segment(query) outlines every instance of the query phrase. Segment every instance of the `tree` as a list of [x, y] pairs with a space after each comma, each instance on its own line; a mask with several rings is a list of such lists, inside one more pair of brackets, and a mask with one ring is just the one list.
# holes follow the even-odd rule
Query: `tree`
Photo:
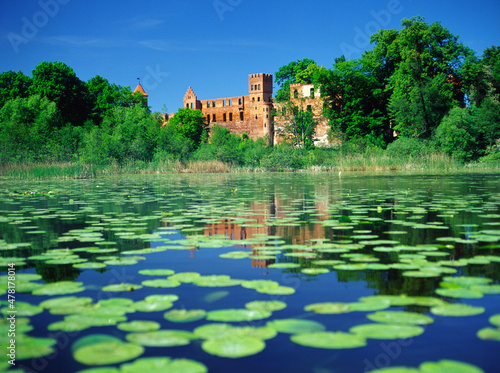
[[382, 146], [391, 140], [388, 119], [384, 114], [383, 101], [380, 97], [384, 93], [381, 85], [374, 74], [364, 65], [362, 60], [355, 60], [347, 61], [342, 57], [337, 59], [333, 69], [324, 71], [319, 75], [318, 82], [321, 88], [321, 94], [324, 100], [324, 115], [329, 119], [329, 123], [335, 135], [345, 141], [365, 136], [370, 143]]
[[7, 101], [0, 110], [0, 146], [1, 162], [9, 162], [16, 161], [25, 163], [42, 161], [47, 159], [50, 152], [50, 144], [54, 129], [60, 126], [60, 116], [55, 104], [51, 102], [46, 98], [41, 98], [38, 94], [27, 98], [18, 98]]
[[199, 146], [202, 138], [202, 134], [207, 131], [208, 125], [205, 120], [205, 118], [201, 110], [185, 109], [179, 109], [179, 111], [169, 120], [169, 124], [176, 126], [179, 134], [188, 139], [192, 141], [195, 148]]
[[304, 99], [299, 98], [299, 105], [295, 105], [293, 101], [289, 101], [282, 106], [282, 116], [284, 120], [284, 127], [278, 131], [284, 136], [289, 138], [293, 138], [297, 147], [303, 149], [313, 147], [313, 139], [316, 127], [318, 123], [314, 117], [312, 111], [308, 110], [304, 110], [303, 106], [304, 102]]
[[96, 123], [100, 123], [105, 117], [109, 117], [115, 107], [129, 107], [133, 105], [134, 99], [132, 92], [129, 87], [123, 87], [115, 84], [111, 84], [108, 80], [98, 75], [88, 81], [86, 85], [89, 92], [89, 96], [92, 106], [92, 118]]
[[[394, 30], [383, 30], [372, 36], [371, 41], [376, 44], [371, 53], [367, 53], [364, 57], [365, 61], [370, 61], [378, 79], [385, 84], [384, 91], [389, 93], [388, 107], [391, 117], [400, 131], [404, 134], [426, 137], [431, 136], [433, 131], [439, 124], [441, 119], [453, 105], [465, 106], [465, 94], [461, 83], [460, 68], [467, 57], [473, 55], [471, 50], [458, 42], [458, 38], [438, 22], [427, 24], [422, 16], [402, 20], [403, 29], [398, 32]], [[428, 103], [435, 99], [439, 100], [436, 107], [429, 107]], [[446, 84], [441, 91], [438, 86], [445, 80]], [[418, 112], [418, 121], [413, 120]]]
[[301, 82], [308, 84], [312, 82], [312, 75], [316, 69], [312, 67], [309, 70], [309, 75], [303, 73], [310, 65], [317, 66], [315, 61], [311, 59], [305, 58], [304, 59], [291, 62], [288, 64], [281, 67], [275, 74], [275, 82], [281, 86], [277, 92], [275, 98], [277, 102], [287, 102], [290, 98], [290, 84], [297, 82], [297, 74], [301, 73], [299, 78]]
[[30, 87], [30, 94], [37, 94], [43, 97], [47, 97], [51, 101], [55, 103], [61, 114], [64, 123], [69, 123], [73, 125], [81, 125], [90, 117], [91, 111], [91, 106], [88, 89], [85, 83], [78, 78], [72, 68], [61, 62], [41, 62], [33, 71], [32, 85]]
[[25, 98], [29, 96], [29, 88], [32, 82], [30, 78], [19, 71], [17, 73], [11, 70], [0, 74], [0, 108], [9, 100], [17, 98]]

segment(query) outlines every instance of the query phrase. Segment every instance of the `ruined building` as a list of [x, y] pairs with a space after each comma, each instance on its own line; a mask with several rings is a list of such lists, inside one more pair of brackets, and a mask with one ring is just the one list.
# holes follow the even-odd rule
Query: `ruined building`
[[[183, 99], [184, 108], [201, 110], [210, 128], [216, 125], [228, 128], [231, 132], [240, 136], [245, 134], [254, 139], [265, 137], [269, 139], [272, 144], [283, 142], [282, 130], [286, 124], [287, 118], [283, 113], [283, 104], [275, 103], [272, 97], [273, 93], [273, 74], [249, 74], [248, 81], [248, 95], [213, 99], [198, 99], [193, 89], [189, 87]], [[328, 127], [326, 119], [322, 115], [322, 102], [319, 91], [311, 84], [290, 84], [290, 95], [292, 103], [302, 110], [311, 110], [319, 123], [316, 129], [316, 143], [326, 144]], [[139, 82], [133, 93], [140, 92], [147, 106], [148, 95]], [[165, 123], [174, 114], [164, 114]]]
[[216, 123], [221, 126], [228, 128], [231, 132], [240, 135], [246, 133], [250, 138], [268, 137], [272, 141], [274, 134], [272, 113], [273, 107], [272, 97], [273, 91], [273, 78], [271, 74], [250, 74], [248, 80], [248, 95], [213, 99], [198, 99], [191, 87], [189, 87], [184, 97], [184, 108], [197, 109], [202, 111], [208, 124], [212, 126]]

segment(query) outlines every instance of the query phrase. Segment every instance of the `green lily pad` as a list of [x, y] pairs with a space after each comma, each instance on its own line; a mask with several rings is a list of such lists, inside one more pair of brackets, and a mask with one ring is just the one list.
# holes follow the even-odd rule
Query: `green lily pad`
[[255, 301], [249, 302], [245, 304], [245, 308], [250, 309], [248, 310], [267, 311], [276, 311], [281, 310], [287, 307], [287, 305], [285, 302], [274, 300], [276, 301]]
[[461, 276], [455, 277], [447, 276], [442, 279], [444, 280], [442, 281], [452, 283], [465, 287], [469, 287], [475, 285], [485, 285], [493, 281], [492, 279], [481, 277], [465, 276]]
[[443, 316], [472, 316], [480, 314], [486, 310], [482, 307], [477, 307], [465, 304], [446, 304], [438, 306], [430, 308], [430, 312], [436, 315]]
[[495, 328], [497, 329], [491, 328], [483, 328], [477, 332], [477, 336], [481, 339], [487, 340], [500, 341], [500, 328]]
[[316, 348], [333, 349], [345, 349], [362, 347], [366, 346], [366, 339], [363, 337], [358, 335], [341, 332], [313, 332], [311, 333], [307, 333], [295, 334], [290, 337], [291, 341], [300, 345]]
[[49, 309], [64, 308], [72, 307], [76, 308], [87, 305], [92, 303], [92, 298], [88, 297], [78, 297], [71, 296], [67, 297], [62, 297], [50, 299], [42, 302], [38, 306]]
[[115, 284], [104, 286], [101, 291], [110, 292], [117, 292], [132, 291], [137, 290], [142, 288], [143, 286], [135, 284], [123, 283], [119, 284]]
[[161, 301], [174, 302], [178, 300], [179, 298], [179, 296], [174, 294], [154, 294], [156, 295], [152, 295], [146, 296], [144, 300], [150, 302], [156, 302]]
[[33, 295], [60, 295], [76, 293], [81, 292], [86, 289], [80, 285], [84, 284], [80, 282], [64, 281], [57, 282], [46, 284], [32, 292]]
[[156, 330], [158, 331], [147, 332], [131, 333], [126, 335], [126, 339], [130, 342], [136, 344], [144, 346], [155, 347], [163, 347], [182, 346], [187, 345], [190, 343], [194, 336], [192, 333], [182, 330]]
[[172, 288], [177, 287], [181, 285], [181, 282], [169, 279], [158, 279], [154, 280], [146, 280], [141, 283], [144, 286], [158, 288]]
[[399, 324], [422, 325], [430, 324], [434, 322], [432, 318], [426, 315], [421, 314], [412, 312], [398, 311], [381, 311], [370, 314], [366, 317], [372, 321], [383, 323]]
[[167, 357], [147, 357], [145, 358], [140, 358], [131, 363], [125, 363], [120, 366], [120, 373], [154, 372], [203, 373], [208, 372], [208, 368], [203, 364], [194, 360], [186, 359], [174, 359]]
[[441, 373], [445, 372], [462, 373], [484, 373], [484, 371], [476, 366], [469, 364], [457, 361], [449, 360], [441, 360], [437, 362], [426, 362], [422, 363], [419, 367], [420, 372], [425, 373]]
[[175, 271], [168, 269], [144, 269], [137, 272], [142, 275], [159, 276], [169, 276], [174, 274], [176, 272]]
[[308, 305], [304, 307], [304, 310], [314, 312], [320, 314], [333, 314], [346, 313], [351, 312], [349, 305], [344, 303], [337, 303], [325, 302], [323, 303], [317, 303]]
[[233, 251], [231, 252], [230, 252], [219, 255], [219, 257], [229, 259], [244, 259], [250, 257], [250, 256], [252, 253], [251, 252], [243, 251]]
[[202, 349], [209, 354], [221, 357], [230, 358], [239, 358], [254, 355], [264, 350], [266, 345], [261, 339], [249, 337], [227, 337], [229, 338], [217, 339], [211, 339], [205, 340], [202, 344]]
[[494, 315], [489, 318], [489, 322], [492, 324], [498, 326], [496, 327], [500, 327], [500, 314], [495, 314], [497, 315]]
[[79, 269], [96, 269], [105, 268], [107, 264], [95, 262], [84, 262], [86, 263], [81, 263], [73, 264], [73, 267]]
[[134, 320], [134, 321], [123, 323], [117, 324], [117, 328], [123, 331], [130, 332], [146, 332], [155, 331], [159, 329], [160, 329], [160, 324], [158, 322], [152, 321], [148, 321]]
[[269, 265], [268, 268], [275, 268], [288, 269], [297, 268], [301, 267], [300, 264], [296, 263], [288, 262], [290, 263], [274, 263]]
[[134, 344], [115, 341], [111, 341], [109, 342], [102, 342], [89, 345], [77, 349], [73, 354], [75, 360], [83, 364], [90, 365], [103, 365], [114, 364], [137, 358], [138, 356], [142, 355], [144, 351], [144, 347]]
[[279, 286], [275, 287], [259, 287], [255, 290], [259, 293], [273, 295], [290, 295], [295, 293], [295, 289], [291, 287], [285, 286]]
[[177, 273], [172, 275], [168, 277], [170, 280], [177, 281], [185, 283], [191, 283], [195, 280], [201, 277], [201, 274], [200, 274], [196, 272], [180, 272], [182, 273]]
[[223, 287], [240, 285], [242, 281], [241, 280], [231, 279], [230, 276], [224, 275], [213, 275], [209, 276], [200, 276], [191, 282], [197, 286], [204, 287]]
[[423, 333], [424, 329], [418, 326], [411, 325], [389, 324], [362, 324], [350, 328], [349, 332], [360, 335], [366, 338], [377, 339], [402, 339], [414, 337], [419, 335]]
[[294, 334], [324, 331], [326, 326], [318, 322], [312, 320], [300, 319], [279, 319], [270, 321], [265, 325], [272, 328], [281, 333]]
[[268, 318], [272, 315], [270, 311], [257, 310], [241, 309], [223, 309], [221, 310], [216, 310], [208, 312], [206, 318], [211, 321], [232, 322], [239, 322], [257, 320]]
[[131, 306], [137, 311], [144, 312], [150, 312], [163, 311], [173, 307], [173, 303], [171, 301], [165, 300], [151, 300], [151, 297], [150, 299], [136, 302]]
[[174, 309], [169, 311], [164, 314], [164, 318], [169, 321], [174, 322], [180, 323], [187, 322], [191, 322], [199, 320], [205, 318], [206, 314], [207, 314], [205, 310], [197, 309], [190, 310], [180, 309]]
[[455, 298], [459, 298], [478, 299], [483, 297], [483, 293], [466, 288], [462, 287], [457, 287], [459, 288], [442, 288], [436, 289], [436, 293], [442, 296]]
[[[17, 317], [28, 317], [33, 316], [39, 314], [43, 312], [43, 308], [42, 307], [33, 305], [29, 303], [18, 301], [15, 304], [15, 310], [17, 311], [15, 315]], [[6, 307], [1, 310], [1, 313], [5, 315], [10, 315], [11, 313], [10, 314], [11, 309]]]
[[56, 344], [56, 340], [49, 338], [36, 338], [24, 335], [17, 335], [16, 342], [16, 358], [20, 360], [40, 357], [52, 354], [54, 350], [53, 346]]

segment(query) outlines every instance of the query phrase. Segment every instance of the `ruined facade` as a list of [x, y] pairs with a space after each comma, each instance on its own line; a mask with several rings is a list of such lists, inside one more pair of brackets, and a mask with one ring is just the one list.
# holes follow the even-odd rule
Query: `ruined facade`
[[249, 95], [212, 99], [207, 99], [199, 100], [191, 87], [189, 87], [184, 97], [184, 108], [195, 109], [201, 110], [211, 128], [216, 123], [219, 125], [227, 128], [233, 133], [240, 135], [245, 133], [250, 137], [254, 139], [262, 137], [268, 137], [272, 140], [274, 136], [273, 121], [272, 115], [273, 109], [272, 95], [273, 93], [273, 78], [271, 74], [251, 74], [248, 79]]
[[[282, 142], [284, 138], [281, 131], [286, 125], [287, 117], [283, 113], [283, 104], [273, 102], [273, 74], [249, 74], [248, 81], [248, 95], [213, 99], [199, 99], [192, 88], [188, 88], [183, 100], [184, 108], [201, 110], [210, 128], [216, 124], [227, 128], [233, 133], [240, 135], [246, 134], [253, 139], [264, 137], [268, 138], [272, 144]], [[322, 115], [323, 101], [320, 97], [319, 89], [315, 89], [312, 84], [298, 84], [290, 84], [290, 94], [291, 102], [302, 110], [309, 110], [313, 112], [315, 118], [318, 122], [316, 129], [315, 143], [323, 145], [328, 144], [327, 135], [329, 129], [327, 121]]]

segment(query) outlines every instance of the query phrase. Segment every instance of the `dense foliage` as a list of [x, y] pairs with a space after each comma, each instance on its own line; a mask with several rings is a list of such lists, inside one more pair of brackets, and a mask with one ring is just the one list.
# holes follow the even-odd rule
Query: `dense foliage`
[[[337, 165], [340, 154], [360, 155], [367, 158], [375, 154], [405, 159], [443, 153], [463, 163], [479, 159], [499, 160], [500, 116], [500, 47], [487, 48], [481, 57], [459, 42], [458, 38], [438, 22], [428, 24], [421, 16], [403, 20], [401, 30], [381, 30], [371, 36], [373, 48], [354, 61], [338, 56], [330, 69], [318, 66], [313, 60], [306, 58], [283, 65], [275, 75], [275, 82], [280, 86], [274, 98], [286, 109], [288, 126], [283, 129], [286, 141], [278, 146], [269, 146], [268, 139], [255, 140], [230, 133], [227, 129], [216, 125], [209, 130], [201, 110], [181, 109], [165, 124], [160, 113], [151, 113], [140, 94], [133, 94], [130, 88], [117, 85], [98, 75], [86, 82], [79, 79], [72, 68], [61, 62], [43, 62], [36, 66], [30, 77], [20, 72], [8, 71], [0, 74], [0, 161], [1, 165], [46, 162], [68, 162], [98, 165], [126, 165], [140, 163], [164, 163], [215, 160], [241, 167], [281, 169]], [[313, 84], [320, 88], [324, 104], [323, 115], [327, 118], [336, 147], [315, 149], [312, 141], [317, 122], [312, 113], [297, 106], [297, 101], [289, 99], [291, 83]]]

